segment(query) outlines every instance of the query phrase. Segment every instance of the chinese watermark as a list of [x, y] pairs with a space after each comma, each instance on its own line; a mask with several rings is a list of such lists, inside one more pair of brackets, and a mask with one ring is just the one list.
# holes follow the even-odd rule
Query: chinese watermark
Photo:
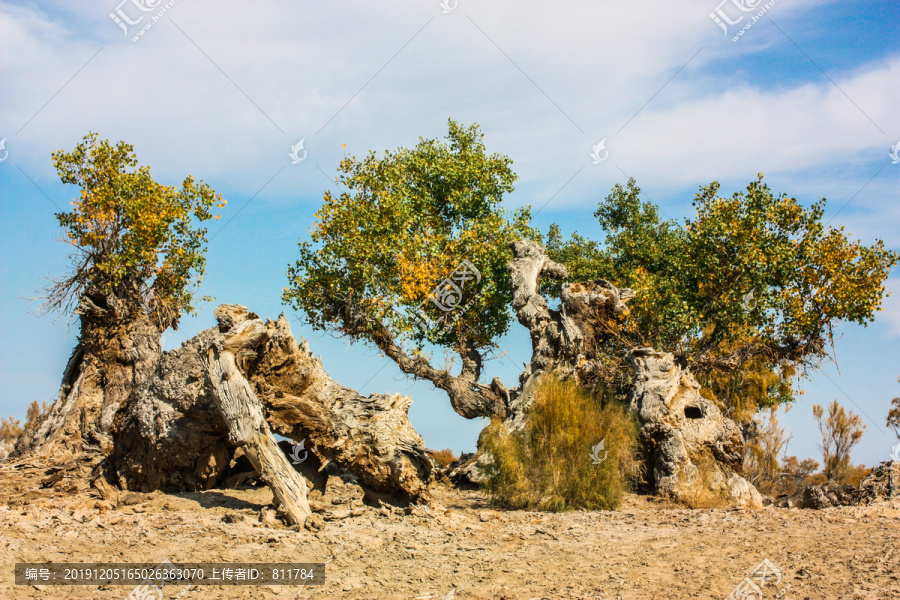
[[[136, 43], [144, 33], [163, 17], [168, 10], [173, 7], [177, 0], [170, 0], [165, 4], [161, 6], [163, 0], [122, 0], [109, 17], [123, 30], [123, 34], [127, 37], [131, 27], [143, 24], [130, 40]], [[123, 7], [127, 5], [130, 6], [127, 10]], [[156, 12], [152, 16], [148, 13]], [[149, 21], [144, 22], [145, 17]]]
[[[592, 460], [592, 464], [597, 465], [601, 464], [602, 462], [606, 460], [608, 453], [604, 450], [605, 446], [605, 438], [592, 448], [592, 451], [590, 457]], [[598, 454], [603, 450], [603, 455], [601, 458]]]
[[0, 156], [0, 163], [4, 162], [8, 157], [8, 152], [5, 147], [6, 139], [7, 138], [3, 138], [0, 142], [0, 152], [2, 152], [2, 156]]
[[[762, 600], [763, 596], [763, 590], [767, 584], [772, 583], [775, 587], [782, 581], [782, 573], [774, 564], [766, 559], [753, 570], [749, 577], [745, 578], [729, 595], [726, 600]], [[789, 584], [771, 597], [778, 599], [782, 598], [787, 591], [792, 586]]]
[[[307, 152], [304, 148], [304, 144], [305, 138], [302, 138], [299, 142], [291, 147], [291, 151], [288, 156], [292, 159], [292, 164], [298, 164], [306, 159], [307, 155]], [[302, 156], [299, 154], [302, 150]]]
[[451, 12], [457, 8], [458, 4], [458, 0], [441, 0], [440, 5], [444, 14]]
[[[456, 269], [438, 285], [423, 303], [410, 315], [416, 325], [423, 333], [436, 327], [438, 322], [429, 318], [422, 309], [429, 301], [443, 313], [448, 313], [460, 307], [463, 299], [463, 290], [467, 282], [474, 281], [476, 286], [481, 280], [481, 272], [469, 261], [464, 259]], [[443, 326], [451, 324], [452, 320], [442, 320]]]
[[[124, 600], [163, 600], [163, 590], [165, 577], [153, 577], [155, 578], [145, 580], [131, 591], [131, 592]], [[166, 559], [157, 566], [157, 571], [166, 572], [170, 572], [176, 566], [170, 561]], [[191, 589], [192, 585], [185, 585], [174, 598], [182, 598]], [[153, 582], [158, 582], [158, 586]]]
[[25, 569], [25, 579], [28, 581], [36, 581], [40, 580], [47, 581], [50, 579], [50, 571], [46, 568], [42, 568], [30, 567]]
[[[716, 8], [714, 12], [710, 13], [710, 17], [723, 31], [726, 37], [729, 33], [729, 26], [740, 25], [746, 17], [748, 21], [732, 36], [731, 41], [735, 42], [775, 4], [778, 0], [770, 0], [760, 7], [763, 0], [722, 0]], [[727, 10], [723, 7], [727, 5], [731, 5]], [[748, 14], [757, 10], [755, 15]]]
[[741, 304], [742, 309], [745, 314], [749, 313], [755, 309], [758, 305], [758, 301], [756, 297], [756, 288], [754, 288], [742, 297]]
[[[306, 439], [305, 438], [298, 443], [292, 444], [292, 450], [291, 459], [293, 464], [300, 464], [305, 461], [308, 456], [308, 451], [305, 450], [305, 443]], [[303, 451], [302, 459], [299, 455], [300, 451]]]
[[609, 154], [605, 147], [606, 139], [608, 138], [605, 138], [592, 147], [592, 151], [590, 155], [593, 160], [593, 164], [599, 164], [603, 162], [607, 159]]
[[900, 462], [900, 443], [897, 444], [897, 445], [892, 448], [891, 458], [893, 461], [897, 461]]
[[900, 164], [900, 142], [899, 142], [891, 147], [891, 152], [889, 156], [892, 160], [892, 164]]

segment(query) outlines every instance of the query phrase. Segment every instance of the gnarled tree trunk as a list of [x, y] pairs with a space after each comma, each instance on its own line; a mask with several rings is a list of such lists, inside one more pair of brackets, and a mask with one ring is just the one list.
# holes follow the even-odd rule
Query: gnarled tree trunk
[[136, 389], [142, 387], [155, 369], [161, 353], [160, 340], [162, 329], [143, 308], [139, 293], [122, 285], [121, 296], [103, 293], [95, 288], [88, 289], [81, 297], [77, 311], [80, 316], [80, 332], [79, 341], [65, 369], [58, 398], [32, 435], [21, 439], [16, 449], [17, 453], [36, 452], [55, 455], [76, 453], [88, 446], [98, 447], [104, 454], [112, 450], [112, 431], [116, 414], [128, 401]]
[[568, 277], [567, 268], [549, 258], [541, 244], [530, 240], [520, 240], [511, 244], [514, 257], [509, 266], [511, 287], [513, 292], [513, 308], [520, 323], [529, 330], [532, 346], [532, 358], [519, 380], [519, 389], [511, 392], [509, 427], [514, 430], [522, 426], [525, 413], [530, 402], [534, 380], [537, 375], [554, 371], [564, 375], [579, 375], [589, 372], [593, 355], [602, 339], [610, 333], [609, 324], [615, 322], [627, 309], [626, 302], [634, 297], [634, 292], [626, 288], [620, 289], [605, 280], [597, 280], [562, 284], [558, 310], [550, 309], [539, 289], [541, 277], [564, 280]]
[[[745, 444], [740, 429], [711, 402], [699, 394], [700, 387], [689, 371], [676, 365], [674, 355], [643, 348], [630, 354], [636, 378], [631, 394], [631, 409], [637, 414], [642, 430], [641, 448], [645, 459], [650, 491], [681, 500], [701, 489], [725, 497], [735, 504], [748, 507], [762, 507], [761, 498], [756, 489], [738, 474]], [[550, 309], [539, 289], [541, 277], [564, 280], [569, 276], [566, 267], [550, 259], [540, 244], [530, 240], [520, 240], [511, 244], [514, 257], [509, 266], [514, 309], [519, 322], [529, 330], [533, 355], [521, 377], [519, 389], [511, 390], [506, 427], [512, 431], [524, 427], [537, 375], [553, 372], [565, 376], [574, 376], [582, 386], [591, 387], [604, 367], [599, 360], [604, 354], [604, 342], [614, 335], [634, 292], [628, 288], [619, 289], [609, 281], [599, 280], [562, 284], [558, 309]], [[483, 477], [482, 466], [487, 457], [477, 455], [451, 473], [451, 478], [477, 481]]]
[[[412, 398], [408, 396], [375, 394], [367, 397], [336, 383], [325, 371], [320, 360], [314, 357], [305, 343], [298, 345], [283, 315], [276, 321], [258, 322], [261, 331], [258, 337], [246, 338], [243, 347], [236, 348], [239, 364], [265, 407], [269, 424], [275, 432], [298, 441], [308, 440], [308, 447], [323, 458], [334, 461], [357, 476], [362, 484], [376, 492], [414, 500], [427, 497], [427, 485], [432, 481], [435, 466], [426, 449], [424, 441], [407, 420]], [[223, 327], [233, 326], [249, 317], [243, 307], [225, 305], [217, 309], [216, 315]]]
[[333, 381], [304, 343], [298, 344], [282, 314], [278, 320], [263, 322], [258, 316], [237, 305], [221, 305], [215, 312], [219, 326], [204, 331], [174, 351], [164, 353], [155, 373], [120, 418], [115, 435], [115, 446], [108, 472], [123, 488], [181, 490], [213, 487], [219, 481], [233, 454], [234, 444], [228, 441], [228, 425], [216, 408], [216, 393], [206, 376], [205, 349], [218, 345], [234, 355], [237, 368], [261, 403], [267, 421], [274, 432], [298, 441], [306, 440], [305, 448], [353, 473], [371, 494], [403, 501], [425, 499], [435, 468], [422, 439], [408, 422], [409, 397], [376, 394], [366, 397]]
[[643, 347], [631, 353], [636, 375], [635, 387], [631, 401], [631, 408], [637, 415], [642, 427], [642, 447], [647, 467], [647, 480], [655, 493], [684, 501], [697, 494], [698, 490], [706, 489], [737, 505], [749, 508], [762, 508], [762, 499], [756, 488], [739, 475], [745, 440], [737, 424], [723, 415], [715, 404], [700, 395], [700, 386], [688, 370], [677, 365], [673, 355]]

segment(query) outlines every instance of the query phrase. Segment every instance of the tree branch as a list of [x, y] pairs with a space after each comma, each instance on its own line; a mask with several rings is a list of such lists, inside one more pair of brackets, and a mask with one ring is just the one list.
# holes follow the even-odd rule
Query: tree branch
[[341, 332], [354, 338], [362, 338], [370, 340], [404, 372], [418, 379], [427, 380], [448, 394], [453, 409], [464, 418], [488, 417], [497, 416], [505, 419], [509, 407], [503, 396], [494, 392], [491, 387], [479, 383], [483, 365], [483, 358], [477, 346], [467, 339], [460, 340], [456, 349], [462, 360], [462, 371], [455, 377], [447, 371], [435, 368], [424, 356], [410, 356], [397, 344], [391, 331], [384, 323], [372, 316], [372, 311], [349, 298], [340, 299], [326, 298], [331, 314], [337, 318]]

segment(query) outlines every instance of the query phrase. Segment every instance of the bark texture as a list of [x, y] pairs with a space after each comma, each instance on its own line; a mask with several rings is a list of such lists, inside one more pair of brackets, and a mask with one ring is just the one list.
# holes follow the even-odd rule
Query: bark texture
[[[341, 332], [349, 337], [370, 339], [383, 352], [398, 365], [401, 371], [418, 379], [430, 381], [435, 387], [446, 392], [455, 411], [464, 418], [489, 417], [507, 417], [509, 394], [504, 394], [505, 387], [496, 377], [490, 385], [479, 383], [483, 368], [483, 359], [480, 348], [468, 341], [462, 340], [456, 350], [463, 364], [458, 375], [451, 375], [447, 370], [434, 368], [424, 356], [407, 354], [401, 346], [397, 344], [392, 332], [384, 323], [375, 320], [369, 311], [349, 300], [344, 299], [338, 300], [330, 299], [330, 311], [339, 323]], [[368, 334], [372, 329], [378, 332], [373, 338], [368, 338]]]
[[509, 267], [514, 310], [518, 320], [529, 331], [532, 347], [532, 358], [520, 377], [518, 389], [510, 392], [510, 429], [520, 428], [524, 421], [524, 414], [530, 402], [535, 375], [555, 371], [563, 375], [574, 375], [582, 379], [590, 371], [592, 360], [604, 338], [612, 333], [611, 325], [627, 311], [626, 302], [634, 297], [634, 292], [627, 288], [620, 289], [608, 281], [601, 279], [576, 283], [563, 283], [558, 310], [550, 309], [539, 289], [541, 277], [564, 280], [569, 276], [564, 266], [550, 259], [541, 244], [530, 240], [519, 240], [511, 244], [514, 258]]
[[212, 389], [207, 380], [203, 350], [216, 342], [218, 330], [210, 329], [202, 332], [178, 348], [163, 354], [153, 375], [143, 387], [136, 392], [134, 400], [119, 414], [114, 435], [115, 443], [106, 474], [108, 479], [125, 489], [147, 492], [158, 489], [170, 492], [210, 489], [218, 483], [228, 467], [234, 452], [227, 439], [227, 424], [217, 409]]
[[[704, 488], [727, 497], [733, 504], [749, 507], [762, 507], [762, 499], [755, 487], [738, 475], [745, 441], [737, 424], [724, 416], [715, 404], [699, 395], [700, 386], [688, 370], [677, 367], [673, 355], [644, 348], [631, 354], [636, 378], [630, 401], [642, 427], [642, 449], [646, 462], [649, 487], [655, 493], [681, 499]], [[513, 307], [520, 323], [529, 330], [534, 355], [520, 378], [520, 388], [511, 393], [509, 429], [523, 427], [536, 375], [553, 371], [565, 376], [575, 376], [582, 386], [590, 387], [602, 367], [599, 359], [604, 355], [604, 343], [617, 333], [617, 326], [628, 310], [626, 303], [635, 295], [632, 289], [618, 287], [603, 279], [562, 284], [558, 310], [550, 309], [539, 290], [541, 277], [565, 280], [569, 276], [564, 266], [550, 259], [540, 243], [520, 239], [511, 245], [514, 257], [510, 267]], [[456, 469], [455, 476], [466, 470], [469, 479], [478, 479], [478, 459]]]
[[112, 450], [112, 431], [116, 414], [129, 400], [134, 392], [145, 384], [156, 368], [161, 353], [160, 338], [163, 329], [146, 313], [137, 290], [124, 287], [117, 295], [104, 293], [92, 287], [82, 295], [76, 313], [80, 315], [80, 334], [78, 343], [65, 369], [57, 399], [46, 416], [32, 434], [21, 439], [17, 445], [16, 453], [36, 452], [55, 455], [78, 453], [89, 445], [107, 453]]
[[[293, 469], [274, 438], [264, 418], [262, 406], [247, 381], [237, 368], [234, 355], [229, 349], [229, 341], [257, 329], [259, 325], [252, 321], [246, 321], [227, 333], [224, 346], [213, 345], [207, 351], [207, 377], [214, 391], [213, 395], [217, 406], [228, 426], [229, 440], [235, 447], [240, 447], [262, 479], [272, 489], [276, 506], [281, 510], [292, 525], [303, 526], [311, 513], [307, 498], [308, 487], [304, 479]], [[236, 350], [243, 346], [238, 344]]]
[[642, 446], [647, 466], [648, 482], [655, 493], [684, 501], [702, 489], [727, 497], [732, 503], [749, 508], [762, 508], [762, 498], [755, 488], [738, 474], [743, 455], [744, 439], [737, 424], [724, 416], [715, 404], [700, 395], [700, 386], [690, 372], [677, 365], [673, 355], [648, 348], [633, 351], [631, 357], [635, 368], [636, 380], [630, 407], [638, 416], [642, 429]]
[[[367, 397], [338, 384], [326, 373], [320, 360], [312, 355], [305, 341], [298, 345], [283, 315], [276, 321], [268, 321], [258, 339], [247, 340], [243, 356], [243, 366], [250, 382], [265, 407], [268, 421], [274, 431], [297, 441], [308, 440], [307, 448], [324, 458], [335, 462], [355, 475], [361, 483], [375, 493], [415, 500], [428, 498], [427, 487], [434, 477], [435, 464], [426, 451], [425, 442], [408, 421], [408, 411], [413, 399], [409, 396], [374, 394]], [[216, 316], [226, 327], [245, 318], [243, 307], [227, 305], [217, 309]], [[243, 354], [237, 355], [240, 366]]]
[[221, 305], [215, 312], [219, 326], [204, 331], [175, 350], [164, 354], [154, 376], [122, 415], [116, 431], [115, 451], [110, 464], [110, 474], [125, 489], [205, 490], [219, 483], [233, 456], [234, 443], [228, 440], [228, 425], [217, 408], [216, 393], [206, 374], [206, 348], [220, 347], [234, 356], [234, 364], [260, 402], [271, 431], [304, 443], [306, 449], [325, 463], [331, 461], [353, 474], [372, 496], [410, 502], [428, 498], [427, 487], [432, 480], [435, 466], [427, 452], [424, 441], [407, 421], [411, 397], [376, 394], [366, 397], [333, 381], [305, 344], [298, 344], [282, 314], [278, 321], [264, 321], [240, 305]]

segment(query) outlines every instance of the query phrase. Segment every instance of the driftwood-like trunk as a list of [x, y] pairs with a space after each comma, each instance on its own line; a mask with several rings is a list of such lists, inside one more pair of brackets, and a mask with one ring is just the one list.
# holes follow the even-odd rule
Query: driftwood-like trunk
[[[630, 353], [636, 379], [629, 400], [642, 428], [641, 443], [650, 491], [682, 500], [702, 489], [745, 507], [761, 507], [761, 498], [756, 489], [739, 475], [744, 442], [740, 429], [711, 402], [700, 395], [700, 387], [689, 371], [677, 365], [672, 354], [642, 348]], [[521, 429], [525, 424], [536, 378], [541, 374], [554, 372], [562, 376], [574, 376], [581, 385], [590, 388], [607, 371], [601, 360], [608, 351], [605, 343], [615, 336], [627, 309], [626, 302], [635, 296], [631, 289], [620, 289], [607, 280], [562, 283], [558, 310], [550, 309], [539, 289], [541, 277], [564, 280], [569, 276], [566, 267], [550, 259], [540, 243], [520, 239], [511, 245], [514, 257], [510, 267], [513, 307], [520, 323], [530, 331], [533, 352], [531, 360], [520, 377], [520, 388], [510, 391], [509, 415], [505, 425], [511, 431]], [[485, 456], [479, 454], [450, 474], [453, 479], [474, 481], [482, 480]]]
[[275, 432], [298, 441], [307, 440], [306, 448], [352, 472], [375, 495], [395, 496], [408, 501], [428, 498], [427, 487], [434, 477], [435, 464], [426, 451], [425, 442], [407, 420], [412, 398], [408, 396], [376, 394], [367, 397], [338, 384], [326, 373], [320, 360], [314, 357], [304, 342], [299, 346], [282, 314], [277, 321], [262, 322], [243, 307], [225, 304], [215, 311], [221, 328], [235, 327], [249, 318], [257, 324], [258, 335], [241, 337], [240, 348], [236, 339], [232, 342], [239, 364], [265, 407], [267, 420]]
[[228, 438], [228, 424], [218, 411], [216, 394], [207, 377], [206, 350], [211, 347], [222, 347], [234, 356], [235, 365], [261, 403], [265, 417], [273, 432], [305, 443], [305, 449], [353, 473], [371, 495], [405, 501], [425, 499], [435, 468], [422, 439], [408, 422], [409, 397], [376, 394], [366, 397], [335, 383], [305, 345], [298, 344], [283, 316], [276, 321], [265, 322], [242, 306], [222, 305], [214, 312], [220, 325], [204, 331], [175, 350], [163, 354], [156, 372], [121, 417], [115, 432], [115, 449], [108, 467], [108, 476], [123, 488], [145, 490], [164, 489], [169, 491], [207, 489], [217, 484], [228, 466], [235, 448]]
[[620, 289], [606, 280], [597, 280], [562, 284], [558, 310], [550, 309], [539, 289], [541, 277], [564, 280], [569, 276], [565, 266], [550, 259], [540, 244], [530, 240], [520, 240], [511, 244], [514, 258], [509, 267], [514, 309], [518, 320], [529, 331], [532, 345], [532, 358], [521, 375], [519, 388], [511, 393], [509, 427], [515, 429], [523, 424], [524, 414], [530, 403], [535, 376], [555, 371], [563, 375], [575, 375], [581, 377], [590, 372], [592, 360], [604, 338], [612, 332], [611, 328], [627, 309], [626, 302], [634, 297], [634, 291], [626, 288]]
[[647, 481], [655, 493], [683, 501], [705, 489], [739, 506], [750, 508], [762, 508], [762, 499], [756, 488], [739, 475], [745, 441], [737, 424], [723, 415], [714, 403], [700, 395], [700, 386], [688, 370], [678, 366], [672, 353], [656, 352], [651, 347], [632, 351], [631, 358], [637, 376], [630, 409], [637, 415], [642, 428], [642, 448], [647, 467]]
[[161, 353], [160, 338], [162, 329], [146, 312], [136, 291], [123, 287], [120, 295], [106, 294], [94, 289], [87, 290], [81, 297], [77, 312], [80, 316], [80, 332], [79, 341], [65, 369], [57, 400], [32, 434], [21, 439], [16, 448], [17, 453], [36, 452], [55, 455], [76, 453], [88, 446], [99, 448], [104, 454], [112, 450], [112, 430], [117, 412], [128, 402], [135, 390], [143, 386], [155, 369]]
[[[227, 423], [229, 440], [233, 445], [242, 449], [262, 479], [272, 489], [276, 504], [291, 523], [302, 527], [311, 513], [307, 498], [308, 487], [305, 481], [293, 468], [279, 447], [264, 418], [261, 405], [247, 381], [237, 368], [234, 355], [229, 351], [213, 345], [207, 351], [207, 373], [217, 405]], [[230, 336], [240, 336], [244, 329], [253, 328], [254, 322], [244, 322], [245, 327], [233, 329]]]

